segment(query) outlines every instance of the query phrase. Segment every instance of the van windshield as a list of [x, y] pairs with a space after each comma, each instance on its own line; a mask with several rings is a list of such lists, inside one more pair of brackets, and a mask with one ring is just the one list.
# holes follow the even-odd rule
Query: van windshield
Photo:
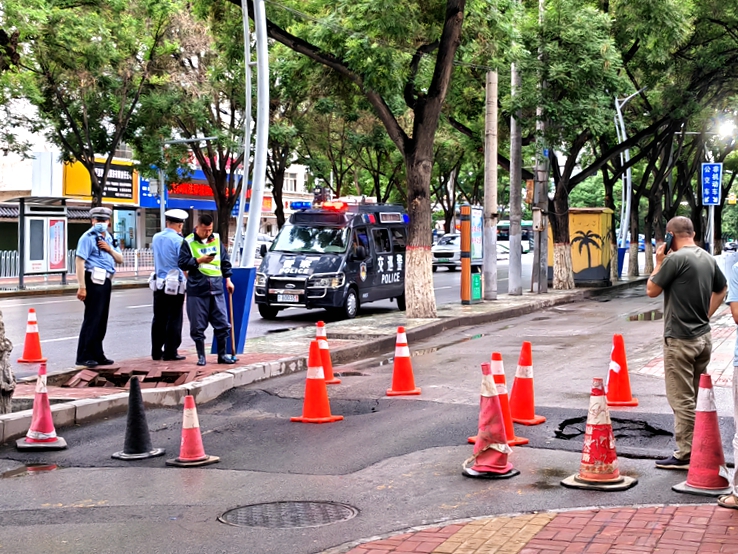
[[333, 227], [314, 227], [291, 225], [285, 225], [274, 240], [270, 251], [300, 253], [342, 253], [346, 251], [347, 245], [348, 227], [339, 228]]

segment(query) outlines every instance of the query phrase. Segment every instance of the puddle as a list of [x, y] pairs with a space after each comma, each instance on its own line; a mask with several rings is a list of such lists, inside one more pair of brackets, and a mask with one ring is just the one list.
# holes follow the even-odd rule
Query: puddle
[[536, 317], [531, 319], [531, 321], [542, 321], [549, 320], [552, 318], [549, 316], [539, 316], [541, 317]]
[[346, 371], [342, 372], [334, 372], [334, 376], [342, 377], [353, 376], [367, 376], [368, 374], [357, 371]]
[[299, 329], [299, 327], [288, 327], [290, 328], [286, 328], [270, 329], [266, 330], [266, 333], [269, 334], [282, 333]]
[[629, 321], [654, 321], [663, 319], [663, 312], [660, 310], [649, 310], [651, 311], [642, 312], [637, 314], [631, 315], [626, 318]]
[[[611, 418], [613, 431], [614, 436], [616, 440], [629, 439], [651, 439], [658, 436], [673, 436], [672, 432], [652, 426], [648, 422], [641, 420], [630, 420], [615, 418]], [[556, 438], [564, 440], [571, 440], [583, 436], [585, 432], [587, 416], [572, 418], [562, 421], [554, 434]]]
[[29, 464], [1, 473], [0, 478], [4, 479], [9, 478], [38, 474], [43, 472], [47, 472], [59, 469], [56, 464]]

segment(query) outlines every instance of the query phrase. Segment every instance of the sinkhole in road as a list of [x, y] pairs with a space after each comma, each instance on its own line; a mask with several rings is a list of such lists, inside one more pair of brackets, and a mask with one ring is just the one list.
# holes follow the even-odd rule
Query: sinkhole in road
[[627, 321], [654, 321], [663, 319], [663, 312], [660, 310], [649, 310], [647, 311], [626, 316]]
[[359, 510], [347, 504], [327, 501], [281, 501], [248, 505], [228, 510], [217, 518], [220, 522], [235, 526], [277, 529], [288, 529], [318, 527], [352, 519], [359, 514]]
[[[654, 426], [643, 420], [636, 420], [615, 418], [611, 418], [613, 432], [615, 439], [623, 441], [637, 441], [643, 439], [651, 439], [655, 437], [661, 436], [670, 437], [674, 435], [671, 432]], [[567, 419], [561, 422], [554, 434], [556, 438], [564, 440], [571, 440], [576, 439], [585, 434], [586, 426], [587, 416], [583, 416]]]
[[59, 469], [56, 464], [43, 464], [39, 463], [37, 464], [28, 464], [0, 473], [0, 478], [4, 479], [37, 474], [43, 472], [47, 472]]

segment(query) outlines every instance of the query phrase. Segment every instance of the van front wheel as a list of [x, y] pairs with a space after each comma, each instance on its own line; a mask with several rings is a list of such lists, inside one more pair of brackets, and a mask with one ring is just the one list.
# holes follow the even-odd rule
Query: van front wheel
[[345, 299], [342, 307], [337, 310], [343, 318], [347, 319], [351, 319], [355, 318], [358, 312], [359, 306], [359, 302], [357, 293], [355, 289], [349, 288]]
[[269, 320], [273, 320], [277, 318], [278, 312], [280, 311], [278, 308], [272, 307], [266, 304], [257, 304], [258, 309], [260, 316], [264, 319]]

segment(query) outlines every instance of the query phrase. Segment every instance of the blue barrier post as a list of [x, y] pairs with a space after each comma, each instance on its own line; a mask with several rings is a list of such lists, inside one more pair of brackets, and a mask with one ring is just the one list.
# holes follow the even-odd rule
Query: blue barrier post
[[[233, 313], [234, 319], [231, 323], [235, 335], [236, 349], [236, 354], [242, 354], [244, 351], [247, 334], [248, 325], [253, 298], [256, 268], [238, 268], [234, 267], [231, 279], [235, 287], [233, 298]], [[230, 310], [228, 296], [224, 281], [224, 289], [226, 296], [226, 305], [228, 309], [228, 318], [230, 322]], [[212, 353], [217, 353], [217, 342], [214, 337], [212, 348]], [[227, 344], [227, 353], [231, 354], [231, 341], [229, 337]]]
[[618, 279], [621, 279], [624, 263], [626, 252], [630, 249], [628, 248], [618, 247], [618, 260], [617, 273]]

